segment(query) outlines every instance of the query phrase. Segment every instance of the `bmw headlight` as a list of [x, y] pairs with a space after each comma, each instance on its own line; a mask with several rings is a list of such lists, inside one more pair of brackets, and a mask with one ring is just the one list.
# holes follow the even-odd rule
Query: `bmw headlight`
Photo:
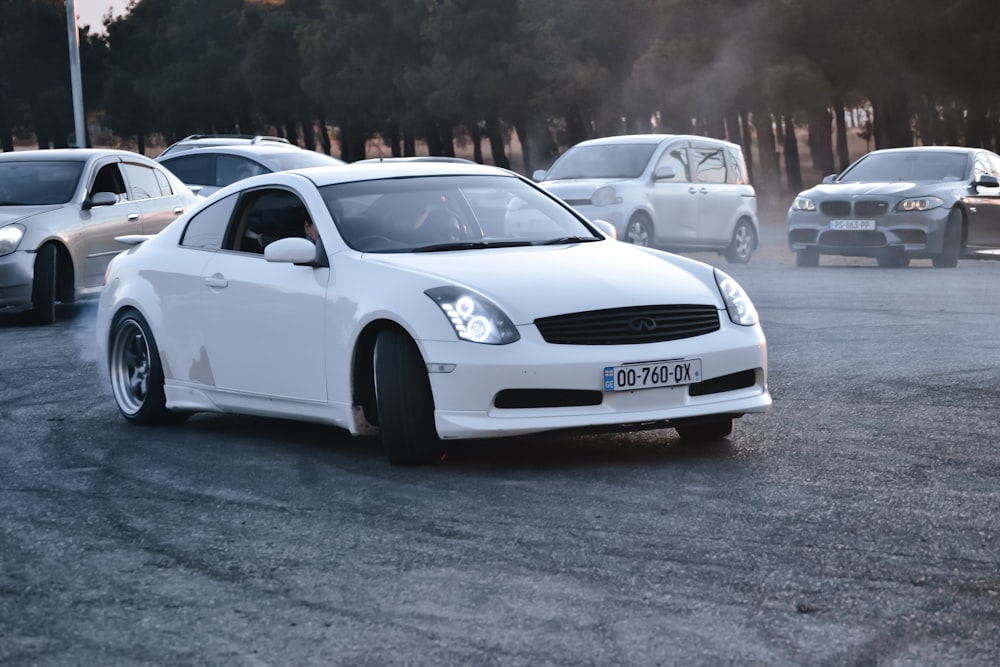
[[730, 318], [733, 323], [744, 326], [752, 326], [758, 323], [758, 314], [748, 296], [740, 285], [730, 276], [718, 269], [714, 269], [715, 278]]
[[17, 224], [11, 224], [0, 228], [0, 256], [8, 254], [14, 251], [18, 246], [24, 235], [25, 228], [21, 225]]
[[593, 194], [591, 198], [592, 205], [597, 206], [605, 206], [620, 203], [621, 200], [618, 196], [613, 186], [608, 185], [598, 188]]
[[812, 199], [800, 196], [795, 198], [792, 204], [791, 209], [795, 211], [800, 211], [813, 212], [817, 209]]
[[899, 212], [918, 211], [924, 211], [939, 207], [944, 204], [943, 199], [933, 196], [910, 198], [900, 201], [896, 208]]
[[441, 309], [450, 322], [459, 339], [477, 343], [496, 345], [508, 344], [519, 340], [519, 334], [510, 319], [494, 304], [484, 297], [471, 291], [452, 286], [428, 289], [425, 292]]

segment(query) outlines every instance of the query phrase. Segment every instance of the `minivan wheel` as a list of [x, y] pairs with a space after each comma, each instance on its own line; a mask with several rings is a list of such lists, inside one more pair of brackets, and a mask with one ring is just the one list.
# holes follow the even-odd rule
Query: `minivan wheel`
[[737, 224], [733, 233], [731, 242], [724, 254], [727, 261], [731, 263], [741, 264], [748, 263], [750, 259], [756, 244], [754, 231], [750, 224], [745, 220], [740, 220]]
[[651, 247], [653, 243], [653, 232], [651, 222], [645, 217], [641, 215], [635, 215], [627, 224], [623, 240], [632, 244], [645, 247]]

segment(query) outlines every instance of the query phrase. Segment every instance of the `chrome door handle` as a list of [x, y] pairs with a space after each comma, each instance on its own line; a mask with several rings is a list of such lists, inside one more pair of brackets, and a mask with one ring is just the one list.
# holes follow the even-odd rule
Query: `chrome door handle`
[[180, 215], [184, 213], [184, 211], [183, 207], [178, 206], [173, 209], [175, 215]]
[[228, 280], [224, 278], [221, 274], [216, 274], [205, 279], [206, 284], [210, 287], [217, 288], [224, 288], [228, 286]]
[[130, 222], [134, 222], [138, 221], [140, 217], [138, 213], [132, 213], [127, 215], [127, 220]]

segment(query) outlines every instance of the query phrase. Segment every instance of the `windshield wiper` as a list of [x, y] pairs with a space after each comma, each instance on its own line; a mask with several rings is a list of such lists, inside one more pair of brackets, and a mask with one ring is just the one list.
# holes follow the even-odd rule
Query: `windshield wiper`
[[535, 245], [554, 245], [587, 242], [603, 240], [599, 237], [566, 236], [544, 241], [536, 242]]
[[433, 244], [414, 248], [411, 252], [426, 252], [477, 249], [526, 246], [533, 244], [529, 241], [520, 240], [502, 241], [491, 241], [479, 240], [477, 241], [463, 241]]

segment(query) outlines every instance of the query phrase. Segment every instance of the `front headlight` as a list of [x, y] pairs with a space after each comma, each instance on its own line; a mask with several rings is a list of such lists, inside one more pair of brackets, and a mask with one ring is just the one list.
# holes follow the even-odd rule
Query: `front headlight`
[[796, 197], [792, 204], [791, 209], [795, 211], [799, 211], [814, 212], [816, 209], [815, 203], [811, 199], [804, 197]]
[[441, 309], [450, 322], [459, 339], [477, 343], [496, 345], [508, 344], [519, 340], [519, 334], [510, 319], [494, 304], [484, 297], [471, 291], [451, 286], [428, 289], [425, 292]]
[[0, 228], [0, 256], [8, 254], [16, 250], [24, 235], [25, 228], [19, 224], [11, 224]]
[[945, 203], [942, 199], [934, 196], [929, 196], [925, 197], [910, 198], [900, 201], [895, 210], [902, 212], [915, 211], [924, 211], [939, 207]]
[[744, 326], [752, 326], [758, 323], [758, 314], [748, 296], [739, 284], [730, 276], [718, 269], [714, 269], [715, 279], [727, 309], [730, 318], [733, 323]]
[[613, 186], [608, 185], [598, 188], [593, 194], [591, 198], [592, 205], [597, 206], [605, 206], [620, 203], [621, 200], [618, 196]]

